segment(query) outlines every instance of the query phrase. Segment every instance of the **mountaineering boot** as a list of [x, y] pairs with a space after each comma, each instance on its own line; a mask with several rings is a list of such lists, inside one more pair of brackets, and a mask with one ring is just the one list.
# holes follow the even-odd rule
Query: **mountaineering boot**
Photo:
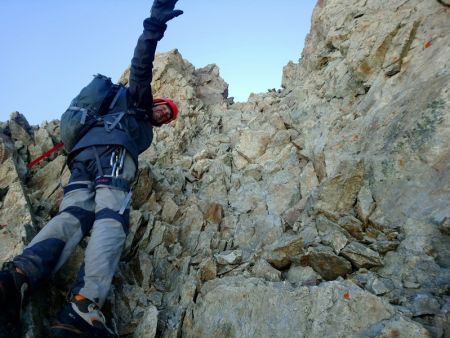
[[60, 337], [69, 338], [74, 337], [87, 337], [115, 338], [119, 336], [111, 329], [107, 327], [104, 315], [102, 313], [97, 305], [88, 299], [80, 295], [74, 295], [69, 303], [67, 303], [59, 313], [57, 317], [57, 322], [50, 328], [51, 337], [57, 338]]
[[21, 311], [28, 288], [28, 284], [27, 277], [16, 269], [14, 263], [10, 262], [5, 262], [0, 273], [0, 338], [6, 337], [11, 338], [20, 334], [20, 321]]

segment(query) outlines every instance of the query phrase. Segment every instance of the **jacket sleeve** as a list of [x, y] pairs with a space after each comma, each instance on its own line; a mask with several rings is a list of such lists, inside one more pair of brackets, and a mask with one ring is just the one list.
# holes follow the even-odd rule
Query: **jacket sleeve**
[[144, 22], [144, 30], [138, 40], [131, 63], [131, 67], [129, 79], [128, 98], [130, 107], [136, 111], [138, 118], [144, 118], [151, 112], [153, 99], [152, 98], [151, 84], [153, 64], [157, 43], [163, 36], [167, 26], [156, 21], [151, 18], [147, 18]]

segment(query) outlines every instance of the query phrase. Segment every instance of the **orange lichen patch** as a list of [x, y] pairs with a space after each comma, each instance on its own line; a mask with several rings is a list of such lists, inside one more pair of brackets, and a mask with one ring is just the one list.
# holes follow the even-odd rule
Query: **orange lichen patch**
[[427, 41], [426, 43], [425, 41], [424, 48], [428, 48], [432, 46], [432, 45], [431, 41]]
[[366, 74], [370, 74], [372, 70], [370, 66], [365, 62], [361, 64], [358, 69], [361, 73]]
[[400, 332], [396, 329], [394, 329], [390, 331], [389, 334], [390, 337], [400, 337]]
[[219, 224], [222, 222], [223, 216], [223, 207], [221, 204], [215, 203], [211, 203], [208, 207], [206, 215], [206, 219], [212, 222], [212, 223]]
[[343, 298], [346, 299], [350, 299], [350, 294], [348, 293], [344, 293]]
[[308, 266], [309, 264], [309, 256], [304, 256], [300, 257], [300, 258], [299, 262], [301, 266]]
[[352, 141], [356, 141], [360, 139], [358, 138], [360, 138], [358, 134], [354, 134], [352, 137]]

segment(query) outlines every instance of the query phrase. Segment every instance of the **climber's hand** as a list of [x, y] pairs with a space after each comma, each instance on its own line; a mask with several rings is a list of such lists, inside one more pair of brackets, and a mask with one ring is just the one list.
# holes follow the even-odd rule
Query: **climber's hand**
[[175, 10], [175, 5], [178, 0], [155, 0], [151, 9], [151, 18], [161, 24], [164, 24], [170, 20], [184, 13], [182, 10]]

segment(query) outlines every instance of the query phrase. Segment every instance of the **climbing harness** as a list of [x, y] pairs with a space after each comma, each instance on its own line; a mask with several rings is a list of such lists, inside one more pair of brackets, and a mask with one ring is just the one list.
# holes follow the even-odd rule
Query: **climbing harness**
[[[111, 174], [112, 178], [118, 180], [119, 176], [123, 169], [126, 155], [126, 149], [123, 147], [116, 147], [113, 151], [110, 158], [110, 164], [112, 169]], [[124, 200], [118, 213], [123, 216], [131, 200], [132, 194], [132, 188], [130, 188]]]
[[124, 147], [119, 147], [112, 151], [110, 160], [110, 164], [112, 168], [112, 171], [111, 176], [114, 177], [118, 177], [123, 168], [124, 163], [125, 159], [126, 151]]

